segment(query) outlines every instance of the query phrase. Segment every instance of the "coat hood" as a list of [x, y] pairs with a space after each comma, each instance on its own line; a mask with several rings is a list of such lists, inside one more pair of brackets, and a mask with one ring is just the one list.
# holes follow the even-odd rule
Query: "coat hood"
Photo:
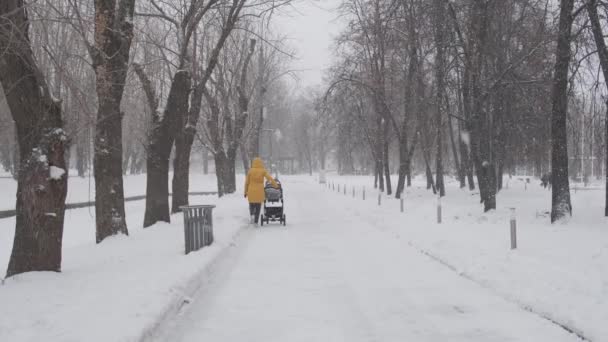
[[252, 163], [252, 168], [256, 168], [263, 169], [265, 168], [264, 164], [261, 158], [255, 158]]

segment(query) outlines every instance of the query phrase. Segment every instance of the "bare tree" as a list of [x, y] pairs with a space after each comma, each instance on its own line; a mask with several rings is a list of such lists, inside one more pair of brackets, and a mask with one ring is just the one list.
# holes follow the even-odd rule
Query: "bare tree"
[[552, 95], [552, 115], [551, 126], [552, 148], [552, 199], [551, 222], [555, 222], [570, 215], [572, 210], [569, 185], [568, 170], [567, 129], [566, 125], [568, 106], [568, 77], [571, 54], [572, 26], [574, 18], [573, 14], [574, 0], [560, 0], [560, 7], [559, 26], [557, 40], [556, 55]]
[[433, 17], [435, 21], [435, 28], [434, 36], [436, 48], [435, 57], [435, 66], [436, 114], [437, 136], [436, 171], [436, 185], [440, 196], [445, 196], [445, 189], [443, 171], [443, 158], [442, 154], [443, 144], [443, 112], [445, 109], [443, 105], [445, 90], [445, 47], [446, 43], [445, 38], [445, 27], [444, 19], [447, 13], [444, 0], [434, 0]]
[[23, 0], [5, 0], [0, 5], [0, 79], [12, 117], [15, 122], [20, 150], [20, 159], [16, 207], [17, 213], [15, 238], [7, 272], [8, 276], [30, 271], [60, 271], [65, 202], [67, 191], [67, 176], [65, 154], [67, 141], [63, 128], [60, 102], [52, 97], [44, 76], [36, 64], [29, 38], [29, 23], [26, 6]]
[[91, 56], [96, 76], [96, 86], [98, 102], [97, 120], [95, 134], [94, 164], [96, 211], [96, 239], [98, 243], [109, 236], [121, 233], [128, 235], [128, 231], [125, 218], [122, 161], [123, 155], [122, 132], [122, 119], [124, 115], [120, 109], [128, 69], [129, 55], [133, 34], [133, 20], [135, 0], [121, 0], [117, 1], [95, 0], [95, 21], [94, 46], [90, 47]]
[[[608, 49], [605, 42], [602, 26], [599, 17], [597, 8], [598, 4], [598, 0], [589, 0], [587, 3], [587, 10], [596, 47], [598, 52], [600, 65], [602, 70], [605, 84], [608, 82]], [[607, 99], [605, 117], [607, 124], [605, 124], [605, 160], [606, 170], [608, 170], [608, 101]], [[605, 198], [605, 216], [608, 216], [608, 171], [605, 180], [606, 185]]]
[[[200, 116], [201, 102], [204, 95], [204, 89], [217, 66], [220, 54], [241, 16], [241, 12], [247, 0], [233, 0], [227, 9], [219, 15], [222, 24], [217, 42], [209, 54], [209, 58], [205, 67], [201, 72], [202, 76], [195, 88], [192, 101], [195, 105], [190, 108], [188, 117], [181, 117], [181, 124], [176, 136], [176, 155], [174, 163], [173, 194], [172, 212], [177, 212], [180, 206], [188, 204], [188, 197], [189, 159], [196, 132], [197, 123]], [[236, 151], [239, 146], [240, 139], [247, 115], [248, 98], [243, 104], [245, 110], [236, 115], [234, 122], [236, 126], [233, 132], [231, 126], [227, 127], [229, 131], [237, 136], [231, 143], [228, 149], [228, 166], [227, 175], [232, 175], [228, 180], [228, 184], [232, 184], [228, 189], [230, 194], [236, 190], [234, 178], [234, 163], [236, 156]], [[252, 56], [248, 55], [247, 66]], [[253, 50], [249, 53], [253, 55]], [[216, 169], [218, 164], [216, 160]]]

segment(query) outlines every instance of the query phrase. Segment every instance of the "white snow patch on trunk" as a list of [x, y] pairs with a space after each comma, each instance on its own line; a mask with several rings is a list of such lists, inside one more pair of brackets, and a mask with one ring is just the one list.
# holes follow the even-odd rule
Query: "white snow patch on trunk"
[[54, 166], [50, 166], [50, 179], [57, 180], [61, 179], [62, 176], [66, 173], [64, 169]]

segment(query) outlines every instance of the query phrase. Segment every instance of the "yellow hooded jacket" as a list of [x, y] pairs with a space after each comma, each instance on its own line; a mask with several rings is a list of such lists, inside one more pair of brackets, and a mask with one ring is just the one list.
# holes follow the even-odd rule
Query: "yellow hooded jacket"
[[263, 162], [260, 158], [255, 158], [252, 163], [252, 166], [248, 173], [246, 178], [245, 189], [245, 196], [247, 196], [250, 203], [263, 203], [265, 199], [264, 183], [264, 179], [266, 179], [271, 183], [273, 187], [278, 188], [278, 185], [275, 181], [270, 175], [265, 168]]

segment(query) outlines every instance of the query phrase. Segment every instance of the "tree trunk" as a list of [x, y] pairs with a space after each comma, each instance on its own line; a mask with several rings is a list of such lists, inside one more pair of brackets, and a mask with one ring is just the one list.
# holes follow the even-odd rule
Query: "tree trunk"
[[396, 198], [399, 199], [404, 191], [407, 174], [410, 167], [409, 151], [406, 137], [400, 137], [399, 142], [399, 158], [400, 162], [398, 174], [398, 182], [396, 192]]
[[377, 161], [376, 159], [374, 166], [374, 188], [378, 188], [379, 179], [378, 174], [379, 176], [378, 170], [378, 166]]
[[188, 205], [189, 181], [190, 157], [195, 134], [193, 127], [190, 132], [178, 135], [175, 140], [175, 152], [173, 164], [172, 195], [172, 213], [180, 212], [180, 207], [183, 206]]
[[488, 5], [482, 1], [475, 1], [473, 5], [472, 20], [473, 39], [475, 48], [472, 52], [472, 58], [467, 67], [470, 71], [470, 80], [472, 107], [472, 113], [471, 117], [472, 125], [471, 149], [479, 183], [481, 201], [484, 205], [484, 212], [496, 209], [496, 178], [493, 146], [491, 121], [484, 105], [484, 98], [482, 92], [482, 84], [484, 64], [487, 34], [489, 23], [489, 12]]
[[375, 149], [376, 153], [375, 154], [376, 164], [375, 166], [378, 179], [378, 186], [380, 191], [383, 192], [385, 191], [384, 175], [384, 168], [383, 170], [384, 162], [384, 157], [383, 159], [384, 151], [384, 139], [382, 119], [378, 116], [376, 124], [377, 124], [376, 130]]
[[224, 169], [225, 174], [224, 179], [225, 179], [224, 183], [225, 193], [227, 194], [236, 193], [236, 150], [229, 150], [226, 156], [225, 164]]
[[[597, 10], [597, 0], [590, 0], [587, 4], [587, 9], [590, 20], [595, 42], [599, 57], [601, 67], [603, 72], [604, 82], [608, 82], [608, 49], [605, 42], [599, 17]], [[606, 188], [605, 193], [605, 216], [608, 217], [608, 101], [606, 102], [605, 125], [605, 159], [604, 161], [606, 166], [605, 185]]]
[[390, 125], [386, 120], [384, 124], [383, 155], [383, 165], [385, 178], [386, 188], [386, 194], [391, 196], [392, 192], [392, 187], [390, 175], [391, 175], [390, 168], [390, 141], [389, 137], [390, 131]]
[[448, 127], [451, 147], [454, 160], [454, 164], [457, 172], [458, 179], [460, 183], [460, 189], [465, 188], [466, 184], [466, 180], [464, 171], [463, 166], [460, 161], [458, 153], [458, 147], [454, 135], [452, 122], [451, 117], [448, 110]]
[[203, 174], [208, 175], [209, 171], [209, 153], [206, 147], [203, 147], [202, 149], [203, 161]]
[[385, 190], [384, 176], [383, 161], [382, 155], [380, 155], [378, 160], [377, 158], [376, 163], [376, 168], [377, 186], [381, 192], [384, 192]]
[[[86, 174], [88, 168], [87, 147], [89, 143], [88, 138], [88, 134], [82, 133], [83, 136], [78, 136], [76, 144], [76, 165], [79, 177], [84, 178]], [[85, 131], [89, 131], [86, 128]]]
[[124, 0], [119, 3], [117, 8], [115, 3], [102, 0], [95, 0], [95, 47], [91, 51], [96, 78], [96, 90], [98, 98], [98, 104], [94, 156], [94, 164], [96, 215], [96, 239], [98, 243], [109, 236], [121, 233], [128, 235], [125, 217], [122, 163], [123, 148], [122, 143], [122, 122], [123, 114], [120, 110], [128, 67], [130, 47], [133, 36], [133, 26], [134, 0]]
[[18, 181], [19, 177], [20, 167], [21, 164], [20, 149], [18, 141], [19, 141], [18, 132], [16, 128], [15, 129], [15, 141], [17, 141], [13, 143], [12, 156], [13, 156], [12, 161], [12, 168], [11, 172], [13, 177], [13, 179]]
[[[460, 169], [462, 173], [461, 188], [464, 188], [465, 179], [468, 182], [470, 190], [474, 190], [475, 186], [474, 181], [470, 158], [470, 139], [464, 140], [462, 127], [463, 125], [462, 121], [458, 121], [457, 125], [458, 131], [458, 142], [460, 154]], [[458, 87], [458, 92], [457, 96], [458, 104], [458, 110], [466, 121], [465, 127], [468, 129], [470, 116], [468, 110], [469, 106], [465, 105], [465, 101], [469, 101], [468, 96], [468, 89], [465, 96], [465, 88], [468, 88], [468, 82], [464, 76], [463, 78], [463, 85]], [[468, 134], [467, 137], [471, 138]]]
[[[175, 159], [175, 163], [173, 184], [178, 185], [178, 187], [173, 189], [173, 212], [178, 211], [180, 206], [188, 204], [189, 179], [189, 160], [192, 146], [200, 113], [202, 98], [205, 94], [206, 89], [206, 85], [217, 65], [219, 55], [228, 37], [234, 28], [236, 22], [239, 18], [239, 14], [246, 0], [233, 1], [219, 38], [210, 54], [209, 60], [200, 81], [196, 86], [192, 95], [190, 108], [188, 108], [188, 100], [191, 87], [191, 79], [190, 75], [180, 87], [184, 93], [178, 93], [178, 97], [182, 97], [181, 101], [176, 101], [177, 116], [175, 132], [176, 138], [176, 157], [179, 153], [179, 159]], [[218, 150], [217, 143], [213, 147]], [[255, 40], [252, 40], [252, 45], [255, 45]], [[224, 172], [226, 170], [225, 165], [223, 165]], [[224, 184], [224, 194], [226, 189]]]
[[436, 48], [435, 59], [436, 107], [437, 142], [436, 159], [436, 183], [440, 197], [445, 196], [445, 189], [443, 171], [443, 108], [442, 103], [444, 96], [444, 89], [445, 85], [444, 72], [445, 65], [444, 57], [445, 53], [444, 30], [444, 23], [446, 15], [444, 0], [434, 0], [434, 17], [435, 21], [434, 28], [434, 37]]
[[425, 157], [425, 171], [427, 182], [427, 189], [432, 189], [433, 194], [437, 193], [430, 164], [427, 157], [426, 159]]
[[500, 158], [498, 162], [497, 175], [497, 189], [498, 191], [502, 190], [503, 186], [503, 182], [504, 166], [504, 161], [501, 159]]
[[[147, 155], [147, 168], [146, 207], [144, 219], [144, 227], [148, 227], [160, 221], [170, 222], [168, 178], [169, 180], [169, 161], [176, 133], [182, 127], [180, 117], [184, 111], [187, 111], [188, 97], [191, 87], [191, 80], [190, 73], [180, 69], [175, 75], [170, 89], [164, 114], [156, 113], [153, 118], [152, 129], [149, 136]], [[179, 151], [181, 156], [184, 151]]]
[[20, 147], [20, 158], [16, 207], [17, 214], [13, 247], [7, 270], [7, 277], [30, 271], [61, 271], [63, 225], [67, 187], [67, 176], [65, 154], [67, 139], [63, 129], [63, 122], [60, 103], [52, 98], [44, 76], [36, 64], [29, 40], [27, 8], [23, 0], [4, 0], [0, 4], [0, 48], [0, 83], [5, 92], [6, 101], [16, 126], [17, 136]]
[[571, 42], [571, 31], [573, 20], [572, 12], [574, 4], [574, 0], [561, 0], [560, 5], [560, 17], [557, 41], [556, 58], [552, 94], [552, 115], [551, 126], [552, 148], [552, 202], [551, 221], [552, 223], [571, 215], [572, 208], [570, 198], [568, 172], [567, 129], [568, 91], [568, 75], [571, 56], [570, 44]]
[[[606, 145], [605, 148], [605, 157], [604, 155], [605, 171], [606, 172], [605, 179], [606, 184], [605, 193], [605, 216], [608, 217], [608, 100], [606, 103], [605, 123], [604, 127], [605, 131], [604, 139]], [[600, 174], [600, 172], [597, 173]]]
[[214, 154], [215, 167], [217, 182], [218, 192], [218, 196], [221, 197], [226, 194], [225, 189], [225, 176], [226, 156], [223, 151], [222, 152]]
[[189, 204], [189, 191], [190, 157], [196, 133], [196, 129], [202, 104], [202, 93], [203, 91], [201, 87], [197, 87], [190, 97], [191, 104], [189, 109], [187, 103], [181, 103], [178, 110], [179, 116], [175, 141], [175, 152], [173, 168], [174, 171], [172, 183], [172, 213], [176, 213], [180, 211], [180, 206], [185, 206]]
[[247, 151], [243, 143], [241, 143], [240, 146], [240, 153], [243, 165], [243, 167], [245, 175], [248, 174], [249, 169], [250, 165], [250, 160], [249, 162]]

